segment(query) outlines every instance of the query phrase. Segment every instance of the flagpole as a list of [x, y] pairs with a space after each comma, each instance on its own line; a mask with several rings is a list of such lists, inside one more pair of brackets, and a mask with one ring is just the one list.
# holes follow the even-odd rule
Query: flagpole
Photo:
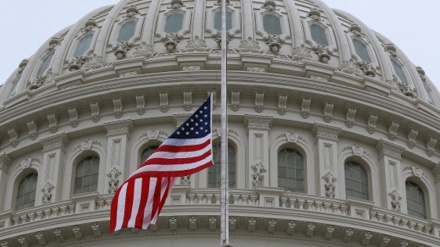
[[226, 46], [227, 48], [226, 29], [226, 0], [222, 0], [221, 7], [221, 17], [222, 25], [221, 34], [221, 194], [221, 242], [221, 246], [224, 247], [230, 246], [229, 243], [229, 200], [228, 167], [228, 158], [227, 154], [228, 146], [228, 132], [227, 109], [227, 53]]

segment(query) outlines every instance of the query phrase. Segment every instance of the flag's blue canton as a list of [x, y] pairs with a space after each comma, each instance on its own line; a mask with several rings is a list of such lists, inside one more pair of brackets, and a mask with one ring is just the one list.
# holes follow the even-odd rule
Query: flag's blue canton
[[210, 125], [211, 121], [211, 98], [210, 96], [198, 110], [197, 110], [178, 128], [176, 130], [169, 138], [183, 139], [198, 138], [204, 137], [210, 133], [211, 133]]

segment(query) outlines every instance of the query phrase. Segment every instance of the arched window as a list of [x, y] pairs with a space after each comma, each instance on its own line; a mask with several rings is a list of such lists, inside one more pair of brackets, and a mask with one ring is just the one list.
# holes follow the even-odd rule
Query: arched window
[[278, 187], [285, 188], [286, 191], [295, 192], [305, 192], [305, 182], [304, 165], [304, 161], [302, 155], [297, 151], [290, 148], [286, 148], [279, 151], [278, 156]]
[[352, 39], [353, 44], [355, 49], [356, 54], [364, 61], [368, 63], [371, 63], [371, 61], [367, 48], [364, 43], [360, 41], [357, 39]]
[[37, 73], [37, 76], [40, 76], [44, 74], [48, 68], [53, 57], [54, 53], [53, 51], [49, 53], [43, 61]]
[[328, 46], [329, 44], [326, 33], [326, 30], [318, 24], [312, 23], [310, 26], [310, 30], [312, 38], [316, 43], [324, 46]]
[[263, 23], [264, 31], [271, 35], [281, 35], [282, 33], [280, 18], [277, 16], [273, 14], [267, 14], [263, 15]]
[[89, 48], [94, 34], [90, 33], [81, 38], [78, 43], [74, 54], [75, 57], [83, 55]]
[[360, 199], [369, 200], [368, 187], [368, 175], [364, 167], [359, 164], [359, 163], [351, 161], [345, 162], [345, 176], [346, 196]]
[[183, 17], [184, 17], [182, 13], [172, 13], [166, 17], [165, 29], [163, 30], [167, 33], [176, 33], [182, 29], [183, 21]]
[[[213, 146], [213, 160], [214, 164], [208, 168], [208, 188], [220, 188], [221, 184], [221, 153], [220, 155], [221, 149], [219, 144]], [[229, 188], [236, 188], [236, 152], [235, 148], [228, 144], [228, 172]]]
[[154, 146], [150, 146], [145, 149], [144, 150], [141, 155], [141, 164], [148, 158], [149, 158], [152, 153], [160, 146], [156, 145]]
[[18, 186], [17, 195], [16, 199], [15, 210], [19, 210], [34, 207], [37, 185], [38, 174], [36, 173], [31, 173], [21, 180]]
[[122, 42], [127, 41], [132, 37], [133, 37], [135, 30], [137, 21], [133, 20], [132, 20], [125, 23], [121, 26], [117, 40], [118, 42]]
[[433, 105], [435, 105], [434, 96], [433, 98], [432, 90], [425, 84], [423, 84], [428, 97], [428, 102]]
[[400, 64], [392, 58], [391, 57], [391, 62], [395, 72], [399, 78], [404, 84], [408, 84], [408, 82], [403, 70]]
[[100, 159], [96, 156], [88, 156], [80, 161], [76, 168], [75, 178], [74, 185], [74, 194], [79, 194], [81, 193], [97, 191], [98, 183], [99, 167], [99, 163]]
[[406, 190], [407, 206], [408, 214], [414, 216], [421, 218], [426, 218], [426, 211], [425, 198], [423, 190], [415, 183], [410, 181], [406, 181], [405, 186], [406, 184]]
[[[221, 31], [222, 27], [221, 26], [221, 12], [219, 11], [215, 13], [214, 20], [214, 28], [217, 30]], [[230, 30], [232, 27], [232, 13], [228, 11], [226, 13], [226, 30]]]

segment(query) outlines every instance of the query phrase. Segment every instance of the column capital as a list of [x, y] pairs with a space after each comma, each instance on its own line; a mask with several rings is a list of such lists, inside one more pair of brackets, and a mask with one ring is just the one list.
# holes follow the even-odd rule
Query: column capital
[[126, 119], [124, 120], [120, 120], [104, 123], [104, 126], [107, 131], [107, 135], [109, 136], [125, 134], [129, 134], [129, 133], [133, 127], [132, 120], [130, 119]]
[[69, 139], [66, 133], [61, 133], [59, 134], [53, 135], [39, 140], [40, 143], [43, 147], [43, 151], [47, 151], [49, 150], [61, 148], [63, 150], [65, 150], [65, 148], [69, 141]]
[[335, 126], [318, 123], [315, 122], [313, 126], [313, 127], [312, 131], [315, 136], [315, 140], [320, 138], [329, 140], [334, 141], [338, 141], [338, 137], [340, 132], [341, 132], [341, 127], [337, 127]]
[[388, 156], [401, 160], [401, 155], [406, 149], [403, 147], [392, 142], [382, 139], [381, 139], [377, 142], [376, 149], [378, 152], [380, 157], [383, 158], [385, 155]]
[[247, 124], [248, 129], [254, 129], [265, 130], [269, 130], [271, 126], [273, 121], [273, 117], [272, 116], [260, 115], [255, 115], [245, 114], [244, 118], [245, 116], [244, 122], [246, 126]]

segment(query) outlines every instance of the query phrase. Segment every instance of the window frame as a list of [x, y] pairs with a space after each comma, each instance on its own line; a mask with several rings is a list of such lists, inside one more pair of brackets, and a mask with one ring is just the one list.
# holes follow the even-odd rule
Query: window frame
[[[361, 200], [371, 201], [372, 196], [371, 185], [371, 173], [368, 166], [363, 163], [365, 162], [360, 162], [356, 160], [350, 159], [349, 159], [344, 162], [344, 181], [345, 195], [347, 199], [350, 198]], [[356, 164], [360, 167], [365, 171], [366, 178], [366, 182], [365, 186], [367, 190], [366, 193], [367, 198], [357, 197], [350, 195], [349, 196], [347, 192], [348, 190], [347, 185], [347, 181], [348, 177], [347, 176], [346, 169], [347, 163], [352, 163]], [[359, 183], [361, 189], [362, 181], [355, 181]], [[360, 188], [357, 192], [362, 194], [362, 192]], [[350, 181], [354, 181], [352, 177], [351, 176]]]
[[[323, 45], [321, 46], [329, 47], [331, 43], [330, 40], [328, 32], [328, 28], [323, 25], [322, 24], [318, 22], [312, 21], [313, 22], [308, 22], [308, 27], [310, 34], [310, 36], [313, 42], [317, 45]], [[319, 43], [313, 38], [312, 27], [312, 26], [316, 26], [321, 28], [323, 31], [324, 32], [327, 43], [326, 45], [324, 44]]]
[[[86, 154], [82, 155], [76, 159], [72, 173], [72, 189], [71, 194], [75, 196], [87, 193], [94, 193], [98, 192], [100, 187], [99, 185], [100, 181], [101, 169], [101, 160], [100, 155], [94, 152], [91, 152]], [[77, 193], [74, 191], [76, 190], [75, 185], [76, 187], [77, 171], [78, 167], [81, 163], [83, 161], [87, 158], [90, 158], [88, 157], [93, 157], [98, 158], [98, 163], [97, 165], [98, 167], [96, 175], [97, 175], [96, 184], [96, 190], [90, 191], [81, 191]], [[88, 177], [95, 174], [93, 173], [91, 174], [87, 174]], [[85, 186], [81, 186], [82, 189]], [[84, 178], [84, 175], [83, 177], [80, 178]]]
[[[217, 164], [215, 161], [216, 151], [214, 148], [218, 148], [217, 151], [219, 155], [220, 155], [220, 141], [218, 140], [214, 140], [213, 142], [213, 151], [212, 149], [213, 155], [213, 162], [214, 164], [207, 169], [206, 174], [207, 174], [206, 185], [207, 188], [212, 189], [220, 188], [221, 186], [221, 157], [217, 156], [219, 159]], [[228, 142], [228, 168], [229, 187], [232, 188], [236, 189], [238, 184], [237, 177], [238, 172], [237, 161], [238, 156], [237, 147], [233, 144], [230, 142]], [[218, 183], [218, 187], [210, 187], [210, 178], [209, 173], [214, 173], [217, 174], [217, 178], [218, 180], [214, 183]], [[234, 166], [234, 170], [233, 174], [230, 169], [232, 165], [229, 162], [230, 157], [230, 153], [229, 151], [231, 148], [235, 151], [234, 154], [235, 155], [234, 159], [235, 161], [233, 165]], [[232, 182], [235, 184], [231, 185], [231, 177], [233, 177], [233, 178]], [[211, 171], [215, 168], [216, 170], [213, 172]], [[232, 174], [235, 176], [231, 176], [231, 172]]]
[[[426, 220], [430, 214], [428, 204], [429, 206], [429, 195], [426, 190], [422, 183], [421, 183], [418, 181], [414, 181], [414, 179], [410, 178], [409, 178], [405, 180], [405, 187], [406, 207], [406, 211], [408, 215], [422, 219]], [[410, 213], [408, 202], [408, 194], [407, 183], [409, 183], [415, 185], [421, 191], [423, 195], [424, 209], [424, 216], [422, 217], [418, 215]], [[416, 210], [412, 210], [410, 211], [414, 211]]]
[[[304, 155], [303, 152], [298, 149], [299, 148], [292, 147], [288, 145], [284, 145], [278, 149], [276, 156], [277, 158], [277, 170], [276, 174], [277, 178], [277, 186], [280, 188], [285, 188], [283, 189], [287, 192], [296, 193], [306, 193], [307, 191], [307, 171], [306, 160]], [[281, 187], [280, 184], [280, 154], [283, 150], [287, 150], [289, 149], [294, 151], [293, 155], [294, 154], [299, 154], [302, 160], [302, 164], [303, 178], [302, 176], [303, 184], [303, 191], [299, 191], [297, 190], [291, 191], [287, 190], [287, 187]], [[286, 176], [283, 178], [287, 180], [287, 164], [286, 166]], [[295, 185], [297, 184], [297, 180], [295, 176], [294, 181], [295, 181]], [[297, 170], [296, 168], [295, 171]]]
[[[77, 57], [85, 55], [89, 53], [92, 49], [92, 45], [95, 38], [95, 33], [92, 31], [90, 31], [80, 36], [77, 40], [75, 44], [74, 49], [72, 54], [73, 57]], [[89, 36], [91, 36], [91, 39], [90, 39], [88, 48], [83, 51], [83, 53], [79, 54], [77, 54], [78, 49], [81, 42], [82, 41]]]
[[[375, 62], [373, 59], [372, 53], [370, 49], [371, 49], [370, 45], [365, 41], [362, 39], [355, 36], [352, 36], [351, 39], [351, 43], [353, 50], [353, 54], [360, 60], [358, 61], [363, 61], [367, 63], [372, 64]], [[368, 57], [370, 61], [365, 61], [357, 52], [356, 47], [354, 41], [356, 41], [362, 44], [364, 47], [367, 53]]]
[[[36, 206], [37, 200], [38, 191], [39, 179], [38, 181], [39, 176], [37, 171], [33, 169], [31, 169], [26, 172], [22, 173], [21, 175], [16, 178], [16, 182], [14, 192], [14, 202], [13, 207], [15, 211], [19, 211], [28, 209]], [[17, 209], [17, 204], [19, 189], [20, 185], [23, 181], [25, 179], [29, 176], [31, 176], [32, 175], [36, 175], [35, 187], [34, 194], [33, 206], [22, 207], [22, 208]]]

